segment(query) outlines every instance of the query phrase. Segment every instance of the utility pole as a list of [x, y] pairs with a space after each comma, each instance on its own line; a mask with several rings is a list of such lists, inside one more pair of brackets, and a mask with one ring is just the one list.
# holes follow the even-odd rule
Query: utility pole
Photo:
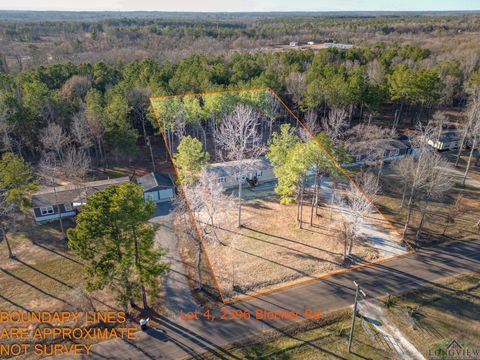
[[359, 285], [354, 281], [352, 282], [356, 285], [356, 290], [354, 304], [352, 318], [352, 322], [348, 346], [348, 352], [351, 353], [351, 350], [354, 332], [355, 322], [357, 310], [357, 308], [358, 298], [360, 291], [365, 298], [366, 294], [361, 290]]

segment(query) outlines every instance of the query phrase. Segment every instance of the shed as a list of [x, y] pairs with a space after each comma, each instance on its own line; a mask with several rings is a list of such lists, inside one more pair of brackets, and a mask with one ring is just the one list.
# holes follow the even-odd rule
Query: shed
[[172, 179], [169, 175], [156, 172], [152, 172], [139, 178], [138, 179], [138, 184], [143, 187], [144, 191], [144, 196], [145, 200], [150, 199], [157, 203], [171, 201], [173, 200], [175, 193], [175, 187], [174, 183]]

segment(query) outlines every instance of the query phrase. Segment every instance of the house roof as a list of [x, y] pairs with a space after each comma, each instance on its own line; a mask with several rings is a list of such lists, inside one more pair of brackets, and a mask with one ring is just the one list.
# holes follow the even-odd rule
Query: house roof
[[413, 145], [412, 140], [408, 135], [402, 134], [398, 137], [398, 140], [402, 142], [407, 148], [411, 148], [414, 147], [414, 143]]
[[37, 192], [32, 195], [32, 206], [33, 208], [58, 204], [62, 204], [71, 203], [77, 200], [86, 198], [95, 192], [103, 189], [111, 185], [118, 185], [122, 183], [126, 183], [130, 181], [129, 177], [123, 177], [119, 178], [88, 182], [80, 184], [45, 188], [45, 189]]
[[174, 188], [174, 183], [169, 175], [164, 174], [156, 172], [154, 173], [152, 172], [148, 174], [141, 177], [137, 180], [139, 185], [142, 186], [145, 192], [158, 190], [168, 188]]
[[375, 149], [372, 149], [373, 145], [376, 149], [388, 150], [405, 149], [409, 148], [405, 143], [400, 140], [394, 139], [378, 139], [373, 142], [369, 141], [364, 141], [355, 143], [351, 145], [352, 153], [356, 155], [362, 154]]
[[232, 161], [211, 164], [210, 166], [204, 168], [203, 171], [207, 173], [207, 175], [217, 177], [224, 177], [233, 175], [238, 174], [241, 169], [244, 169], [244, 171], [255, 170], [264, 170], [271, 169], [271, 165], [269, 161], [266, 157], [262, 156], [257, 159], [251, 159]]
[[442, 142], [447, 142], [458, 141], [459, 139], [459, 134], [457, 130], [449, 130], [441, 133], [439, 139]]

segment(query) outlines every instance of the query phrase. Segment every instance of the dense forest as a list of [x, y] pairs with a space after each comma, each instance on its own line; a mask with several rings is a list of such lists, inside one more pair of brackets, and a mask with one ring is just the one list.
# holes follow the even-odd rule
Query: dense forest
[[285, 14], [280, 13], [246, 14], [198, 14], [156, 13], [100, 13], [0, 12], [0, 57], [6, 70], [13, 72], [25, 70], [36, 66], [70, 61], [76, 63], [106, 61], [124, 63], [148, 57], [161, 61], [177, 61], [193, 54], [231, 55], [236, 51], [266, 51], [293, 41], [321, 43], [327, 41], [345, 42], [360, 46], [371, 46], [378, 42], [406, 42], [426, 47], [442, 59], [450, 57], [453, 51], [456, 58], [468, 58], [471, 53], [479, 52], [477, 35], [480, 30], [480, 16], [470, 13], [443, 13], [435, 14], [413, 13], [367, 13]]
[[29, 154], [37, 153], [43, 129], [52, 124], [58, 125], [65, 131], [75, 135], [74, 129], [83, 122], [89, 135], [100, 146], [130, 154], [138, 135], [150, 112], [148, 97], [152, 95], [164, 95], [213, 90], [270, 87], [286, 98], [293, 107], [302, 112], [315, 108], [324, 113], [332, 108], [347, 108], [351, 119], [358, 120], [378, 114], [384, 108], [402, 120], [415, 124], [421, 117], [429, 114], [433, 108], [459, 106], [465, 103], [469, 91], [478, 85], [480, 78], [477, 58], [474, 64], [455, 59], [433, 61], [431, 51], [417, 46], [380, 43], [372, 47], [345, 50], [323, 49], [317, 52], [293, 50], [285, 52], [252, 54], [236, 53], [230, 57], [193, 55], [176, 62], [158, 62], [150, 58], [125, 64], [100, 62], [75, 65], [71, 63], [42, 66], [16, 74], [0, 73], [0, 85], [2, 148]]

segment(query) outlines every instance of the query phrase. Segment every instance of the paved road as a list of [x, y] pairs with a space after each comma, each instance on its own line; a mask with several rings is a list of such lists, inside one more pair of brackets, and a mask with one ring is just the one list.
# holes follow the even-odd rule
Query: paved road
[[[434, 280], [463, 272], [480, 270], [480, 236], [479, 240], [442, 246], [436, 249], [423, 249], [414, 254], [403, 257], [381, 264], [361, 269], [267, 295], [231, 306], [224, 307], [224, 309], [246, 309], [253, 312], [257, 309], [265, 309], [273, 311], [298, 311], [302, 312], [306, 309], [320, 309], [323, 313], [351, 305], [354, 295], [353, 280], [360, 283], [368, 296], [376, 297], [388, 293], [396, 294], [419, 287], [431, 285]], [[162, 317], [154, 319], [151, 325], [166, 330], [167, 334], [153, 329], [139, 335], [138, 339], [130, 343], [118, 340], [108, 341], [95, 346], [88, 359], [177, 359], [189, 355], [194, 355], [208, 349], [221, 359], [228, 355], [228, 350], [223, 349], [224, 345], [248, 336], [257, 334], [267, 329], [280, 329], [291, 322], [291, 320], [206, 321], [208, 320], [182, 321], [178, 317], [173, 320]], [[212, 312], [219, 317], [220, 308]]]
[[166, 277], [163, 288], [165, 300], [166, 316], [170, 317], [174, 316], [179, 308], [189, 311], [195, 310], [197, 306], [191, 293], [187, 275], [184, 264], [180, 257], [178, 246], [178, 241], [173, 228], [172, 219], [173, 215], [168, 213], [168, 208], [166, 213], [165, 211], [161, 212], [159, 216], [155, 217], [150, 221], [160, 226], [156, 233], [155, 240], [157, 244], [165, 248], [168, 251], [163, 260], [170, 264], [170, 270]]

